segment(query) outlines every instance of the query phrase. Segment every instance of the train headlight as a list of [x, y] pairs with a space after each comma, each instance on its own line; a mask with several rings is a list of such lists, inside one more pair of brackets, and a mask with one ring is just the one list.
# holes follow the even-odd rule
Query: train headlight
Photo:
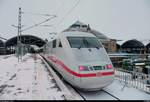
[[89, 71], [89, 70], [88, 66], [79, 66], [79, 70], [82, 71]]
[[106, 67], [108, 68], [106, 69], [113, 69], [113, 68], [112, 64], [108, 64]]

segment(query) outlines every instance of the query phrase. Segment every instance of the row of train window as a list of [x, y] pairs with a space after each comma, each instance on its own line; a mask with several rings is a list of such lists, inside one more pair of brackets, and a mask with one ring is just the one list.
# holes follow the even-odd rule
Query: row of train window
[[[56, 48], [56, 44], [57, 40], [53, 40], [52, 44], [53, 48]], [[60, 40], [59, 39], [59, 43], [58, 47], [62, 47], [62, 44]]]

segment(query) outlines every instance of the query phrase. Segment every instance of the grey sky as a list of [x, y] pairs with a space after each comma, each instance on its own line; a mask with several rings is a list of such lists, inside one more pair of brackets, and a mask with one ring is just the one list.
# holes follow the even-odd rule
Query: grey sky
[[[73, 23], [78, 20], [79, 20], [84, 23], [92, 25], [91, 26], [91, 27], [103, 33], [107, 36], [111, 38], [127, 40], [127, 39], [131, 39], [136, 38], [139, 40], [150, 39], [150, 0], [81, 0], [78, 6], [65, 18], [61, 24], [58, 24], [61, 20], [66, 14], [75, 4], [78, 0], [0, 0], [0, 34], [1, 36], [6, 38], [10, 38], [16, 35], [17, 35], [17, 29], [11, 26], [12, 24], [17, 25], [18, 7], [21, 6], [23, 11], [26, 12], [42, 13], [51, 14], [57, 14], [58, 17], [44, 24], [48, 24], [50, 25], [52, 24], [56, 26], [54, 27], [36, 27], [30, 30], [23, 32], [25, 34], [32, 34], [38, 36], [42, 38], [48, 38], [50, 37], [48, 33], [51, 32], [60, 32], [65, 29]], [[28, 27], [32, 25], [41, 21], [45, 20], [47, 17], [31, 15], [23, 15], [22, 24], [23, 22], [24, 28]]]

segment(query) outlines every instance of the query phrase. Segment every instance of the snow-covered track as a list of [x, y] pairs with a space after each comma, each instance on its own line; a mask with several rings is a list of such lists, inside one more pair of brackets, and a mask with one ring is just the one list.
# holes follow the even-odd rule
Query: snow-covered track
[[81, 97], [80, 98], [80, 100], [86, 100], [86, 99], [80, 92], [80, 90], [73, 86], [69, 83], [67, 81], [63, 80], [65, 85], [66, 85], [66, 86], [74, 95], [75, 96]]
[[67, 82], [65, 81], [66, 86], [71, 90], [73, 91], [71, 92], [74, 92], [77, 96], [77, 94], [84, 100], [121, 100], [119, 98], [112, 94], [103, 89], [102, 90], [94, 91], [85, 91], [78, 89]]
[[101, 91], [105, 92], [106, 93], [111, 96], [117, 100], [121, 100], [119, 98], [112, 94], [102, 89]]
[[51, 74], [54, 78], [56, 82], [57, 86], [59, 86], [60, 90], [63, 91], [65, 99], [68, 100], [78, 100], [78, 97], [74, 97], [73, 95], [69, 90], [64, 84], [62, 81], [55, 72], [54, 70], [53, 72], [53, 70], [50, 66], [42, 56], [40, 56], [40, 57], [44, 63], [47, 68], [49, 72], [50, 74], [51, 72]]
[[78, 93], [82, 96], [84, 100], [120, 100], [120, 99], [116, 97], [116, 96], [104, 90], [93, 91], [87, 92], [88, 91], [83, 91], [76, 89]]

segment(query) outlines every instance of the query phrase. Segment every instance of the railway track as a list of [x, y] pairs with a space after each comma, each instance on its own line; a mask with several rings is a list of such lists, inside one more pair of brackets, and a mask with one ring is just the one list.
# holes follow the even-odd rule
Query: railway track
[[84, 100], [121, 100], [118, 98], [112, 94], [104, 90], [101, 90], [93, 92], [83, 92], [79, 90], [77, 91], [80, 95], [80, 97], [81, 95]]
[[83, 91], [79, 89], [76, 88], [70, 84], [68, 82], [64, 81], [65, 84], [69, 89], [70, 90], [74, 93], [74, 92], [79, 95], [82, 99], [83, 100], [121, 100], [119, 98], [114, 95], [110, 93], [105, 90], [102, 89], [102, 90], [87, 92], [88, 91]]
[[112, 94], [102, 89], [102, 91], [103, 91], [117, 100], [121, 100], [119, 98]]

